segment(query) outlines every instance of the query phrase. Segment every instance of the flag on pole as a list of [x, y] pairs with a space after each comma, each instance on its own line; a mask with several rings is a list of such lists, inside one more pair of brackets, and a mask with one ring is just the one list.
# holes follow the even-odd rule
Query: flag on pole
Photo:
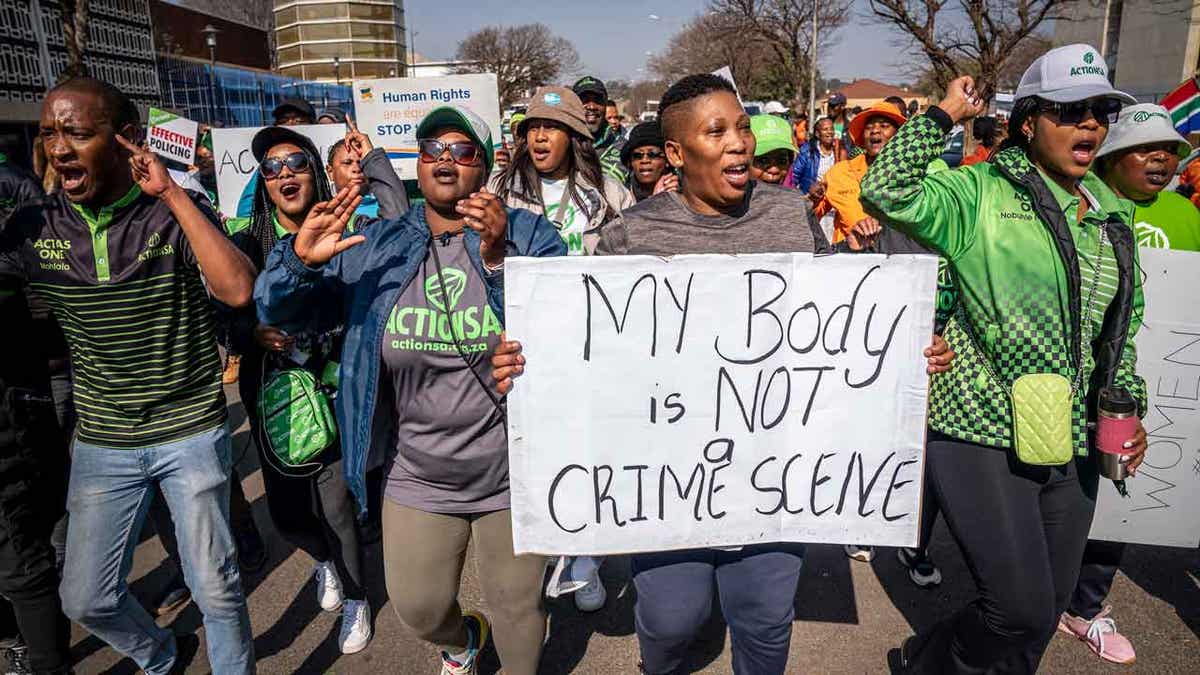
[[1163, 98], [1160, 104], [1166, 108], [1176, 129], [1185, 136], [1191, 133], [1200, 133], [1200, 86], [1197, 82], [1197, 78], [1193, 76], [1187, 80]]

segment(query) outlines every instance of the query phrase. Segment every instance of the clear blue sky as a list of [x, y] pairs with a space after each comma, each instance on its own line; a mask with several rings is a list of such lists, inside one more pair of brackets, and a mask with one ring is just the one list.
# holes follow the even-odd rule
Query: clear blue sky
[[[515, 25], [538, 22], [545, 23], [557, 34], [572, 41], [580, 55], [584, 70], [604, 79], [643, 79], [647, 51], [658, 52], [664, 48], [670, 36], [705, 6], [704, 0], [521, 0], [404, 0], [408, 23], [416, 33], [414, 40], [417, 52], [431, 59], [451, 59], [459, 41], [478, 28], [489, 25]], [[896, 48], [893, 33], [856, 15], [849, 25], [836, 33], [837, 44], [819, 59], [824, 75], [847, 80], [863, 77], [898, 83], [907, 79], [904, 69], [896, 67], [909, 60]], [[649, 19], [651, 14], [658, 16], [658, 20]]]

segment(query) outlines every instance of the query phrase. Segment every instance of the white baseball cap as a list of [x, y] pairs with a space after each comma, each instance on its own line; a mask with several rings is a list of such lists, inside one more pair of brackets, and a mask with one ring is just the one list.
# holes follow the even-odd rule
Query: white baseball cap
[[781, 102], [772, 100], [766, 103], [763, 109], [763, 112], [769, 114], [779, 114], [787, 112], [787, 109]]
[[1189, 143], [1174, 127], [1166, 109], [1162, 106], [1150, 103], [1145, 103], [1126, 107], [1122, 109], [1116, 122], [1110, 126], [1108, 134], [1104, 143], [1097, 152], [1098, 157], [1137, 146], [1167, 142], [1177, 142], [1176, 154], [1181, 158], [1186, 157], [1191, 149]]
[[1086, 44], [1073, 44], [1049, 50], [1035, 60], [1023, 74], [1015, 95], [1017, 100], [1033, 96], [1055, 102], [1072, 102], [1101, 97], [1112, 97], [1131, 104], [1138, 102], [1133, 96], [1115, 89], [1108, 80], [1108, 68], [1099, 51]]

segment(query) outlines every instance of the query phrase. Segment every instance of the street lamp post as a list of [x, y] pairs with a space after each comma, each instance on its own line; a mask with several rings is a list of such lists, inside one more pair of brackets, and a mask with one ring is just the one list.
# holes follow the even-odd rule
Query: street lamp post
[[333, 58], [333, 65], [335, 76], [335, 83], [340, 86], [340, 58], [337, 54]]
[[810, 64], [810, 78], [809, 113], [808, 129], [811, 135], [815, 129], [816, 115], [816, 87], [817, 53], [817, 41], [818, 37], [817, 28], [817, 2], [814, 0], [813, 7]]
[[206, 24], [201, 32], [204, 36], [205, 43], [208, 48], [210, 56], [209, 84], [210, 104], [212, 107], [212, 112], [210, 121], [217, 122], [217, 108], [215, 90], [215, 52], [217, 44], [216, 34], [221, 32], [210, 24]]

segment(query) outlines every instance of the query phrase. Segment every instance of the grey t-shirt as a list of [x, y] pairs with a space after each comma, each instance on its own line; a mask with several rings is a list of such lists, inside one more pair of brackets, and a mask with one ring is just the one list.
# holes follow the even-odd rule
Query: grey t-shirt
[[471, 263], [460, 234], [444, 244], [434, 241], [444, 274], [445, 292], [438, 278], [432, 254], [428, 252], [417, 275], [400, 296], [386, 324], [382, 349], [383, 377], [394, 406], [395, 441], [387, 456], [385, 497], [396, 503], [431, 513], [476, 513], [509, 508], [509, 485], [506, 429], [501, 415], [456, 348], [451, 331], [456, 335], [471, 364], [485, 383], [490, 382], [490, 359], [498, 344], [502, 327], [487, 300], [485, 283]]
[[741, 208], [736, 213], [711, 216], [698, 213], [689, 207], [677, 192], [664, 192], [639, 202], [602, 228], [596, 251], [598, 255], [629, 254], [667, 255], [713, 253], [724, 254], [782, 252], [827, 252], [829, 248], [824, 236], [816, 225], [808, 199], [796, 190], [753, 181]]

